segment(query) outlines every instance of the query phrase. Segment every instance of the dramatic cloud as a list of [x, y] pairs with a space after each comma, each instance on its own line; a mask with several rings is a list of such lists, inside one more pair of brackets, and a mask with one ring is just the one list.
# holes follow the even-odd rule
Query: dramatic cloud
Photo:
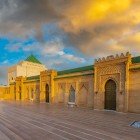
[[[92, 64], [94, 58], [108, 55], [118, 53], [130, 51], [134, 55], [139, 55], [140, 51], [140, 0], [72, 0], [0, 0], [0, 39], [6, 38], [6, 41], [1, 42], [0, 47], [0, 51], [4, 53], [0, 58], [0, 64], [4, 66], [16, 63], [20, 60], [24, 58], [31, 53], [33, 53], [39, 57], [43, 63], [47, 65], [47, 67], [52, 68], [58, 69], [59, 68], [63, 69], [67, 68], [80, 66], [85, 65]], [[0, 79], [3, 81], [6, 74], [6, 67], [0, 67]]]
[[[85, 54], [90, 55], [97, 56], [118, 53], [126, 51], [130, 51], [134, 53], [140, 50], [138, 46], [140, 38], [139, 39], [140, 25], [140, 0], [78, 0], [19, 0], [4, 0], [0, 2], [0, 35], [16, 35], [19, 37], [28, 37], [32, 35], [36, 36], [41, 42], [44, 38], [43, 37], [42, 25], [50, 23], [56, 23], [60, 29], [63, 31], [67, 38], [64, 42], [64, 47], [70, 46], [76, 47]], [[53, 51], [53, 48], [49, 48], [51, 49], [47, 51]], [[69, 58], [73, 58], [70, 55]]]
[[39, 38], [41, 38], [42, 34], [41, 27], [42, 25], [54, 20], [60, 19], [60, 16], [55, 11], [53, 7], [50, 3], [49, 0], [2, 0], [4, 1], [0, 1], [0, 31], [1, 33], [6, 35], [10, 33], [12, 35], [24, 36], [32, 34], [34, 34]]
[[[133, 43], [130, 44], [126, 44], [122, 42], [130, 42], [130, 38], [136, 36], [140, 31], [140, 1], [136, 0], [122, 0], [120, 3], [120, 0], [113, 0], [115, 1], [109, 0], [88, 0], [88, 2], [82, 1], [76, 1], [78, 2], [71, 4], [72, 5], [68, 8], [67, 8], [69, 4], [65, 5], [66, 7], [60, 9], [68, 9], [64, 12], [67, 18], [63, 21], [59, 23], [62, 29], [68, 34], [69, 38], [69, 42], [80, 49], [84, 53], [96, 56], [106, 55], [128, 51], [135, 52], [139, 52], [140, 50], [140, 46], [139, 48], [137, 47], [138, 43], [137, 42], [140, 38], [137, 38], [137, 40], [133, 40]], [[137, 51], [135, 51], [135, 46], [137, 49]]]
[[62, 61], [62, 59], [78, 63], [84, 63], [85, 61], [85, 59], [80, 57], [74, 56], [73, 54], [65, 53], [64, 49], [64, 45], [63, 44], [60, 40], [55, 40], [57, 41], [49, 42], [47, 43], [42, 46], [41, 51], [42, 55], [54, 57], [53, 56], [57, 57], [55, 56], [58, 56], [58, 59], [61, 58], [60, 61]]
[[[39, 42], [35, 42], [31, 44], [29, 44], [25, 46], [24, 42], [18, 43], [14, 42], [10, 42], [6, 47], [5, 45], [5, 50], [8, 52], [18, 52], [22, 51], [24, 52], [36, 54], [40, 54], [41, 58], [44, 62], [42, 62], [48, 66], [46, 67], [52, 68], [53, 66], [53, 69], [56, 65], [59, 66], [64, 65], [69, 62], [71, 62], [79, 64], [85, 63], [87, 61], [84, 58], [77, 56], [69, 52], [65, 52], [65, 48], [63, 43], [62, 40], [58, 39], [54, 39], [56, 40], [46, 42], [46, 43]], [[6, 62], [8, 61], [3, 61]], [[49, 61], [46, 61], [47, 60]]]

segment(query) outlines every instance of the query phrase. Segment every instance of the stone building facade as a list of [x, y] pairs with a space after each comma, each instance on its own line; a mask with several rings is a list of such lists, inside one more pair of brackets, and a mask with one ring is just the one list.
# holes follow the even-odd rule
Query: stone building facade
[[39, 75], [31, 76], [28, 77], [24, 76], [20, 76], [15, 78], [15, 82], [11, 82], [9, 87], [9, 91], [7, 96], [0, 96], [1, 98], [13, 100], [17, 100], [28, 101], [28, 100], [36, 102], [45, 102], [53, 104], [56, 103], [67, 105], [68, 104], [73, 104], [80, 107], [87, 107], [100, 110], [106, 109], [109, 110], [115, 110], [121, 112], [131, 112], [140, 113], [140, 56], [136, 57], [132, 57], [130, 53], [123, 54], [114, 56], [109, 56], [105, 58], [101, 58], [95, 61], [94, 65], [87, 66], [78, 68], [61, 71], [51, 70], [47, 70], [41, 71]]

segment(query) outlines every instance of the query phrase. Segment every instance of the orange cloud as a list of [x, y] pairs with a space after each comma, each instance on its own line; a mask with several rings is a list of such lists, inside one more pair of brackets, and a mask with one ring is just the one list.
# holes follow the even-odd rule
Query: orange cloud
[[[22, 1], [13, 0], [11, 3], [11, 0], [7, 0], [9, 4], [0, 1], [0, 5], [2, 5], [0, 11], [0, 26], [1, 32], [5, 34], [10, 32], [11, 33], [15, 32], [18, 36], [27, 35], [35, 31], [37, 39], [42, 38], [42, 31], [41, 29], [42, 25], [49, 23], [54, 22], [59, 25], [59, 28], [64, 31], [64, 32], [68, 38], [68, 43], [72, 46], [77, 47], [81, 51], [86, 54], [91, 55], [99, 55], [103, 49], [105, 55], [109, 53], [114, 53], [118, 50], [119, 51], [129, 50], [135, 53], [135, 48], [140, 48], [138, 47], [139, 37], [135, 37], [140, 31], [140, 0], [66, 0], [34, 0], [34, 2], [21, 0]], [[23, 5], [23, 7], [20, 6]]]
[[[64, 10], [64, 14], [66, 17], [68, 21], [67, 22], [67, 26], [66, 23], [64, 27], [67, 32], [67, 30], [70, 31], [75, 32], [80, 31], [80, 29], [88, 28], [89, 26], [93, 26], [97, 24], [103, 20], [104, 20], [112, 15], [115, 16], [125, 11], [126, 10], [128, 10], [131, 5], [131, 0], [122, 0], [120, 3], [120, 0], [88, 0], [84, 2], [82, 1], [80, 2], [79, 0], [79, 4], [70, 6], [68, 9]], [[74, 30], [71, 30], [71, 28], [72, 26]], [[70, 26], [70, 30], [69, 28]]]
[[[76, 0], [79, 2], [72, 2], [67, 5], [67, 8], [63, 7], [62, 13], [65, 15], [65, 19], [60, 21], [60, 27], [68, 34], [70, 43], [71, 43], [84, 53], [89, 55], [104, 55], [116, 53], [121, 52], [130, 51], [135, 53], [138, 53], [138, 49], [140, 51], [139, 47], [137, 47], [138, 43], [139, 37], [140, 36], [136, 37], [137, 35], [140, 31], [140, 1], [138, 0], [85, 0], [87, 1], [81, 0]], [[131, 47], [128, 43], [127, 42], [131, 43]], [[103, 54], [102, 54], [102, 50], [104, 50]], [[114, 40], [112, 41], [110, 43], [110, 40]], [[137, 52], [135, 50], [136, 47]]]

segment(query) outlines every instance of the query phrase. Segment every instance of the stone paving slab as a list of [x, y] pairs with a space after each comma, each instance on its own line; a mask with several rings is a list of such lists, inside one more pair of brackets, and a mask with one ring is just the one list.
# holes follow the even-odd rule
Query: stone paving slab
[[140, 114], [124, 113], [120, 113], [112, 111], [99, 111], [90, 109], [82, 108], [72, 108], [61, 105], [52, 105], [44, 103], [20, 102], [12, 102], [0, 101], [0, 140], [140, 140], [140, 129], [134, 128], [129, 125], [134, 121], [140, 121]]

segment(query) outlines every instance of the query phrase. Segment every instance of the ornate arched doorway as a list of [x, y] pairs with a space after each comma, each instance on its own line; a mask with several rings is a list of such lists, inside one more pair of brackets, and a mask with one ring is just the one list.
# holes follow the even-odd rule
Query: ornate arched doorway
[[116, 110], [116, 83], [112, 80], [111, 79], [107, 81], [105, 85], [105, 109], [110, 110]]
[[70, 89], [69, 100], [69, 102], [71, 102], [75, 103], [75, 91], [73, 87], [71, 85]]
[[49, 103], [49, 86], [50, 85], [46, 84], [46, 102]]

